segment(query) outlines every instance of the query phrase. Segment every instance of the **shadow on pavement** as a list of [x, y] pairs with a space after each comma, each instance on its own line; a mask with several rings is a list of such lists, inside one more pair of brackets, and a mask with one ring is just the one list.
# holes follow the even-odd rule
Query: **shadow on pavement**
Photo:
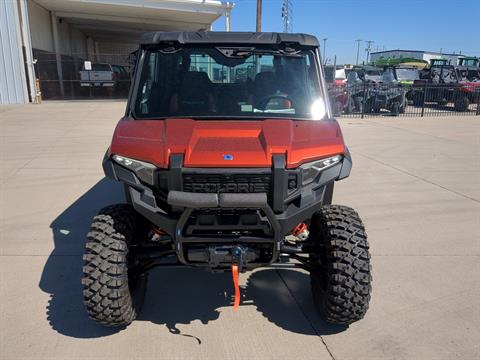
[[[79, 338], [95, 338], [107, 336], [123, 330], [123, 328], [106, 328], [98, 325], [87, 317], [82, 301], [82, 257], [84, 240], [89, 228], [92, 217], [103, 207], [109, 204], [125, 202], [121, 184], [104, 178], [78, 199], [56, 218], [51, 225], [55, 247], [48, 259], [42, 273], [39, 285], [42, 291], [50, 294], [46, 315], [52, 328], [63, 335]], [[219, 318], [220, 308], [231, 306], [233, 293], [231, 275], [227, 273], [213, 274], [207, 271], [187, 268], [178, 269], [156, 269], [150, 273], [144, 307], [137, 321], [147, 321], [166, 326], [172, 334], [194, 337], [181, 333], [177, 326], [199, 320], [204, 324]], [[331, 326], [320, 320], [313, 309], [308, 274], [294, 270], [268, 268], [241, 275], [248, 276], [247, 284], [242, 290], [242, 306], [255, 306], [269, 321], [286, 330], [298, 333], [313, 335], [321, 335], [341, 332], [346, 328]], [[202, 339], [195, 338], [200, 344]]]
[[47, 319], [53, 329], [65, 335], [80, 338], [94, 338], [113, 334], [120, 330], [107, 328], [98, 325], [88, 318], [83, 307], [81, 282], [83, 261], [82, 260], [84, 241], [94, 215], [103, 207], [112, 203], [125, 202], [121, 184], [111, 180], [103, 178], [59, 215], [51, 224], [54, 245], [54, 249], [47, 260], [40, 279], [39, 287], [45, 292], [50, 294], [50, 299], [47, 305]]

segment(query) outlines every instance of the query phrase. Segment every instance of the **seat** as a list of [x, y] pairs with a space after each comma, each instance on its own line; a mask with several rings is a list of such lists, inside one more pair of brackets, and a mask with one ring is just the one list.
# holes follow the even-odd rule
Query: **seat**
[[258, 73], [255, 77], [254, 83], [253, 104], [255, 108], [259, 109], [263, 102], [269, 97], [273, 95], [277, 92], [278, 88], [277, 80], [275, 74], [269, 71], [267, 72], [262, 72]]
[[171, 105], [171, 113], [177, 114], [194, 115], [203, 115], [207, 113], [215, 111], [214, 100], [212, 90], [212, 84], [205, 72], [189, 71], [184, 74], [177, 92], [172, 96]]

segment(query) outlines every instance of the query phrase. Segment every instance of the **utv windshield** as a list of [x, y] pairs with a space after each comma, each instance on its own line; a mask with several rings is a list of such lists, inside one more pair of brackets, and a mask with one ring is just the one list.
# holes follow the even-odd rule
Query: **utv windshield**
[[452, 66], [441, 66], [439, 67], [431, 67], [430, 72], [431, 70], [431, 75], [432, 79], [434, 82], [445, 83], [455, 83], [457, 80], [457, 75], [454, 67]]
[[320, 97], [320, 89], [313, 51], [296, 51], [288, 54], [270, 49], [248, 48], [184, 48], [179, 50], [171, 49], [167, 51], [160, 49], [146, 50], [142, 64], [140, 77], [133, 106], [133, 116], [140, 119], [155, 119], [169, 117], [217, 118], [312, 118], [312, 107]]
[[382, 71], [380, 70], [366, 70], [364, 76], [365, 80], [375, 82], [380, 82], [382, 79]]
[[400, 68], [396, 68], [396, 73], [398, 81], [411, 81], [418, 80], [419, 78], [419, 71], [415, 69]]
[[458, 70], [458, 76], [460, 81], [465, 82], [479, 82], [480, 80], [480, 70], [462, 69], [464, 70]]

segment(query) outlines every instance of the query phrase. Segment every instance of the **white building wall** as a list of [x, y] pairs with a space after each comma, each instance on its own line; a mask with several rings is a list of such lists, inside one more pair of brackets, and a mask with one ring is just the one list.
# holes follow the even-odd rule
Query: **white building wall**
[[30, 25], [32, 47], [36, 49], [53, 52], [54, 50], [53, 37], [49, 11], [39, 5], [32, 0], [28, 0], [28, 9]]
[[59, 48], [59, 52], [62, 54], [66, 55], [70, 55], [71, 54], [70, 33], [70, 28], [69, 24], [62, 20], [57, 18], [58, 24], [57, 23], [58, 28]]
[[[50, 11], [42, 7], [32, 0], [28, 0], [28, 6], [31, 34], [32, 47], [36, 49], [52, 52], [55, 52], [54, 47], [52, 27]], [[59, 20], [57, 26], [58, 26], [59, 42], [59, 50], [61, 54], [68, 55], [77, 55], [86, 56], [86, 36], [72, 24], [70, 24], [65, 20]]]
[[82, 57], [86, 57], [87, 55], [87, 37], [79, 30], [74, 26], [70, 25], [71, 37], [71, 54], [77, 56]]
[[22, 49], [21, 31], [19, 19], [19, 11], [17, 1], [0, 1], [0, 104], [9, 104], [28, 103], [28, 97]]

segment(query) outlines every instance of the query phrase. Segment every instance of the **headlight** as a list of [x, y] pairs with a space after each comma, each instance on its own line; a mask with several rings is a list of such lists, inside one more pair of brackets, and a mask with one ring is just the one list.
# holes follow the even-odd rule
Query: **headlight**
[[157, 167], [152, 164], [128, 158], [118, 155], [113, 155], [112, 158], [116, 163], [129, 169], [133, 171], [137, 176], [142, 181], [151, 185], [154, 185], [154, 174]]
[[326, 169], [331, 167], [336, 164], [342, 161], [343, 155], [335, 155], [335, 156], [319, 160], [301, 165], [300, 167], [302, 175], [302, 186], [308, 185], [314, 181], [318, 177], [320, 173]]

